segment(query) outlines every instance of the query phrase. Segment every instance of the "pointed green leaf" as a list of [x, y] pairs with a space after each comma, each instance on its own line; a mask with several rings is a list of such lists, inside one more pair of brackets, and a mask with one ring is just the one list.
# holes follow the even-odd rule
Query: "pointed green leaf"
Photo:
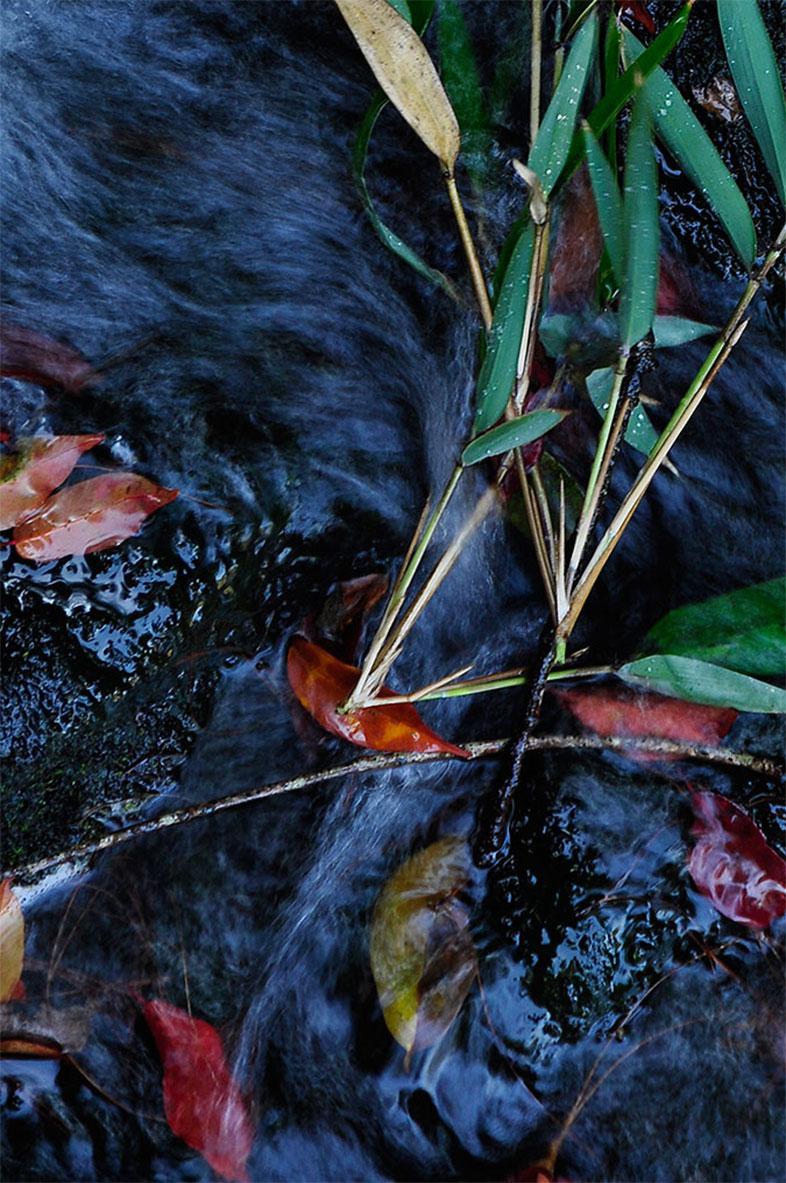
[[676, 316], [655, 316], [653, 323], [653, 331], [656, 348], [665, 348], [678, 346], [692, 341], [704, 336], [718, 334], [720, 331], [718, 327]]
[[686, 701], [756, 713], [786, 713], [786, 690], [726, 668], [691, 658], [675, 655], [652, 655], [628, 663], [617, 670], [618, 676], [628, 683], [643, 686], [654, 691]]
[[588, 124], [583, 125], [584, 142], [590, 178], [602, 233], [617, 285], [622, 285], [624, 278], [623, 208], [618, 185], [610, 164]]
[[628, 348], [644, 338], [651, 329], [656, 305], [660, 243], [657, 170], [653, 148], [651, 118], [648, 104], [640, 93], [634, 107], [628, 135], [625, 169], [623, 219], [624, 250], [626, 263], [624, 281], [621, 285], [619, 317], [622, 344]]
[[493, 456], [508, 452], [512, 449], [531, 443], [545, 434], [558, 424], [565, 416], [567, 412], [548, 410], [541, 410], [528, 413], [499, 425], [470, 442], [462, 453], [462, 465], [469, 466]]
[[388, 2], [411, 26], [412, 22], [412, 14], [407, 0], [388, 0]]
[[779, 677], [786, 674], [786, 579], [782, 577], [678, 608], [667, 614], [649, 631], [644, 646], [664, 652], [701, 659], [750, 675]]
[[481, 432], [492, 426], [502, 415], [514, 384], [527, 301], [534, 245], [534, 229], [529, 219], [522, 227], [512, 250], [498, 294], [486, 352], [478, 379], [477, 390], [477, 407], [474, 432]]
[[528, 166], [539, 176], [546, 198], [552, 192], [560, 177], [569, 154], [577, 117], [589, 73], [597, 49], [598, 29], [597, 15], [594, 11], [581, 27], [575, 38], [556, 89], [543, 118], [528, 159]]
[[[657, 135], [700, 189], [723, 225], [733, 246], [746, 267], [751, 268], [756, 254], [756, 235], [749, 209], [738, 187], [700, 123], [666, 73], [657, 68], [645, 83], [644, 92], [651, 106]], [[627, 28], [623, 34], [626, 51], [636, 66], [645, 52], [642, 45]]]
[[461, 9], [455, 0], [441, 0], [437, 24], [442, 80], [458, 120], [462, 135], [462, 157], [476, 185], [480, 182], [487, 162], [491, 141], [488, 119], [473, 47]]
[[786, 203], [786, 101], [774, 51], [756, 0], [717, 0], [717, 11], [727, 57], [739, 98], [756, 137], [766, 164], [778, 190], [782, 203]]
[[[649, 455], [658, 440], [658, 434], [646, 413], [638, 404], [631, 413], [625, 435], [626, 442], [644, 455]], [[594, 371], [586, 376], [586, 384], [591, 401], [601, 417], [605, 416], [614, 379], [614, 368], [607, 368]]]

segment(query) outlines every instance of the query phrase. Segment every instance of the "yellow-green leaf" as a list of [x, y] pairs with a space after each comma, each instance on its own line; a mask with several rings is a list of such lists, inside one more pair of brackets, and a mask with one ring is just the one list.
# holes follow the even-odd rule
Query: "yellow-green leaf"
[[11, 887], [11, 879], [4, 879], [0, 885], [0, 1002], [6, 1002], [14, 995], [22, 973], [24, 952], [24, 922], [22, 910], [18, 900]]
[[411, 856], [387, 882], [377, 902], [372, 923], [370, 943], [371, 966], [385, 1022], [391, 1034], [408, 1054], [438, 1042], [459, 1012], [477, 971], [475, 952], [468, 928], [469, 915], [456, 896], [468, 882], [470, 862], [468, 847], [462, 838], [448, 837]]
[[429, 150], [433, 152], [448, 171], [452, 172], [460, 147], [460, 134], [457, 120], [433, 63], [419, 36], [403, 17], [385, 0], [336, 0], [337, 5], [383, 90]]

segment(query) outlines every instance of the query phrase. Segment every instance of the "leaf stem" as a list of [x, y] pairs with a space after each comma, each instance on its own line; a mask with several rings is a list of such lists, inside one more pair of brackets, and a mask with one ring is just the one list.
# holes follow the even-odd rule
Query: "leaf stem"
[[542, 50], [542, 0], [531, 0], [532, 22], [531, 44], [530, 99], [530, 145], [534, 145], [540, 123], [540, 102], [541, 80]]
[[469, 269], [477, 301], [486, 330], [490, 330], [493, 314], [484, 277], [453, 173], [449, 172], [444, 174], [445, 182]]

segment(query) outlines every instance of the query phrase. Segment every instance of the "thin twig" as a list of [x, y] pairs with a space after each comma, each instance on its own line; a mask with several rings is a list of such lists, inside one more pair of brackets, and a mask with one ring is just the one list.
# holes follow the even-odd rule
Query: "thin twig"
[[469, 268], [477, 301], [486, 330], [491, 328], [493, 314], [486, 284], [461, 200], [453, 174], [447, 173], [444, 178]]
[[531, 88], [530, 99], [530, 147], [534, 144], [539, 127], [540, 119], [540, 101], [542, 50], [542, 0], [532, 0], [531, 68], [530, 79]]
[[[93, 842], [80, 843], [70, 849], [11, 870], [16, 881], [33, 879], [58, 866], [82, 861], [103, 851], [116, 848], [144, 835], [151, 834], [273, 797], [313, 787], [351, 775], [379, 772], [402, 767], [460, 759], [450, 754], [414, 752], [364, 757], [347, 764], [250, 789], [183, 808], [135, 823]], [[642, 752], [670, 759], [687, 759], [741, 768], [768, 777], [784, 776], [784, 766], [767, 757], [719, 748], [685, 745], [663, 740], [574, 735], [530, 737], [529, 750], [610, 750], [625, 753]], [[471, 761], [496, 756], [510, 746], [510, 737], [491, 741], [470, 742], [463, 745]]]

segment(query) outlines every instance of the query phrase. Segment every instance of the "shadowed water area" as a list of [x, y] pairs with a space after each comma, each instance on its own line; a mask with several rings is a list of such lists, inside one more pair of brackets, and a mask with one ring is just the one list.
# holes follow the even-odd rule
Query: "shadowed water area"
[[[322, 732], [298, 705], [285, 677], [285, 648], [340, 581], [397, 569], [425, 499], [443, 486], [470, 426], [479, 324], [437, 166], [391, 108], [384, 110], [369, 153], [368, 181], [382, 216], [462, 289], [458, 305], [387, 252], [366, 219], [351, 177], [350, 150], [374, 85], [333, 5], [320, 0], [8, 2], [5, 8], [4, 311], [8, 319], [76, 347], [103, 375], [78, 394], [2, 378], [2, 428], [14, 435], [104, 432], [105, 442], [81, 459], [80, 479], [99, 466], [137, 470], [181, 494], [117, 549], [36, 566], [3, 547], [3, 867], [13, 869], [135, 820], [355, 759], [362, 753]], [[54, 1037], [79, 1063], [5, 1059], [3, 1145], [7, 1180], [211, 1180], [211, 1166], [170, 1131], [162, 1114], [160, 1057], [139, 1009], [139, 997], [166, 999], [218, 1027], [254, 1122], [251, 1180], [507, 1180], [539, 1160], [600, 1054], [595, 1080], [619, 1060], [578, 1117], [562, 1149], [557, 1176], [577, 1180], [776, 1181], [783, 1164], [783, 918], [762, 936], [719, 915], [688, 876], [691, 789], [715, 789], [744, 807], [776, 849], [785, 851], [782, 787], [774, 778], [693, 762], [636, 762], [613, 751], [533, 752], [516, 803], [510, 853], [489, 876], [474, 872], [463, 893], [482, 977], [441, 1042], [406, 1061], [384, 1023], [369, 963], [369, 924], [382, 886], [409, 855], [443, 836], [471, 834], [477, 802], [499, 772], [495, 758], [358, 773], [142, 838], [32, 886], [18, 881], [27, 927], [24, 999], [13, 1002], [13, 1027]], [[628, 658], [652, 623], [673, 607], [783, 574], [782, 288], [774, 281], [756, 304], [748, 331], [673, 454], [678, 471], [659, 476], [593, 598], [575, 639], [598, 665]], [[535, 650], [546, 608], [530, 543], [498, 510], [489, 517], [416, 627], [391, 680], [398, 689], [420, 686], [471, 661], [479, 674], [522, 664]], [[492, 0], [464, 5], [493, 107], [493, 151], [480, 193], [459, 173], [489, 271], [523, 198], [507, 161], [527, 154], [527, 31], [518, 4]], [[715, 325], [725, 322], [745, 282], [718, 226], [673, 162], [663, 156], [663, 240], [679, 312]], [[515, 691], [425, 704], [425, 721], [455, 743], [514, 735], [524, 699]], [[781, 214], [746, 126], [729, 131], [698, 109], [753, 207], [763, 245], [773, 238]], [[661, 427], [707, 351], [700, 341], [660, 353], [647, 385], [652, 419]], [[699, 5], [673, 66], [686, 95], [724, 68], [713, 16]], [[580, 408], [554, 435], [565, 467], [585, 474], [599, 420]], [[733, 749], [778, 756], [783, 733], [776, 717], [740, 715], [725, 741]], [[484, 490], [483, 466], [463, 481], [437, 541], [446, 541]], [[548, 694], [540, 731], [573, 735], [577, 725]], [[553, 307], [579, 311], [589, 296], [578, 280], [552, 292]], [[616, 470], [614, 497], [637, 470], [638, 456], [626, 452]], [[580, 230], [565, 238], [564, 259], [581, 257]], [[762, 5], [779, 47], [775, 6]]]

